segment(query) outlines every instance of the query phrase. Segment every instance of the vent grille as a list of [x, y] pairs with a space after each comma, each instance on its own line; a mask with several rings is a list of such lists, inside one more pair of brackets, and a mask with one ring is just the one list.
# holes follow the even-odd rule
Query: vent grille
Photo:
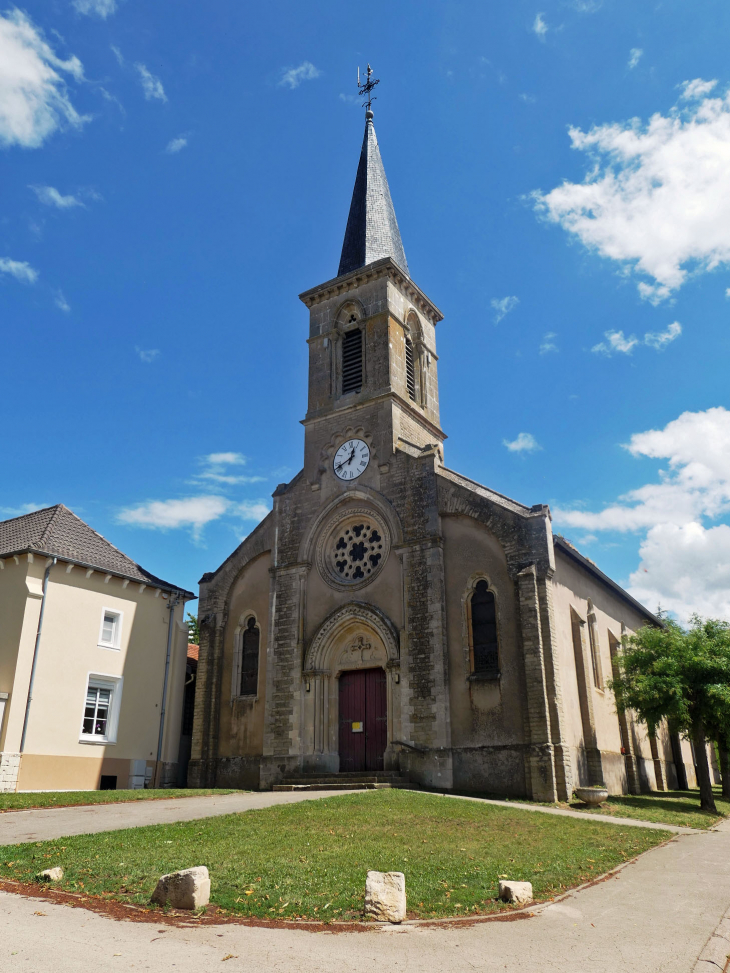
[[342, 394], [361, 391], [362, 386], [363, 359], [362, 350], [362, 330], [354, 329], [345, 333], [343, 337], [342, 364]]
[[414, 359], [414, 352], [412, 343], [410, 339], [406, 337], [405, 346], [406, 372], [406, 378], [408, 394], [411, 400], [416, 401], [416, 396], [415, 374]]

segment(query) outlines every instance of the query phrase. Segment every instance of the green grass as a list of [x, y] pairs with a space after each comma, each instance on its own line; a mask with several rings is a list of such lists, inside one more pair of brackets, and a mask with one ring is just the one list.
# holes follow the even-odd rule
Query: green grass
[[[609, 796], [608, 801], [597, 808], [588, 809], [582, 802], [576, 801], [566, 805], [576, 810], [607, 814], [665, 824], [678, 825], [701, 829], [712, 827], [721, 817], [701, 810], [699, 804], [699, 789], [692, 789], [688, 791], [656, 791], [648, 794], [636, 795]], [[715, 801], [719, 814], [723, 816], [730, 814], [730, 801], [722, 798], [720, 787], [714, 787]]]
[[25, 809], [98, 804], [170, 798], [180, 798], [233, 793], [231, 789], [145, 789], [141, 790], [118, 790], [0, 794], [0, 812]]
[[208, 819], [20, 845], [0, 847], [0, 877], [30, 882], [40, 870], [58, 864], [66, 870], [62, 888], [146, 905], [160, 874], [195, 865], [206, 865], [211, 873], [212, 903], [225, 913], [270, 918], [361, 919], [367, 869], [404, 871], [410, 915], [420, 917], [483, 914], [507, 907], [495, 901], [499, 877], [532, 881], [536, 899], [548, 898], [597, 876], [667, 839], [667, 833], [557, 817], [415, 792], [388, 790], [332, 797]]

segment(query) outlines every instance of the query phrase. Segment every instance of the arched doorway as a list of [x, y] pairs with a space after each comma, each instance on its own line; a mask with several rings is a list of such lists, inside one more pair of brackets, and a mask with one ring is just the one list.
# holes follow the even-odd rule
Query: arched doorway
[[369, 668], [342, 672], [339, 679], [339, 755], [341, 772], [380, 771], [384, 769], [384, 755], [388, 740], [387, 709], [387, 682], [385, 670], [381, 668]]

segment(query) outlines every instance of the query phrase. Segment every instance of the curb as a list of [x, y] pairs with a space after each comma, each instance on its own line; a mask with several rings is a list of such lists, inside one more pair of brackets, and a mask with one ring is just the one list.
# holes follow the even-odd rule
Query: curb
[[693, 969], [693, 973], [723, 973], [730, 965], [730, 921], [730, 909], [728, 909], [703, 949]]

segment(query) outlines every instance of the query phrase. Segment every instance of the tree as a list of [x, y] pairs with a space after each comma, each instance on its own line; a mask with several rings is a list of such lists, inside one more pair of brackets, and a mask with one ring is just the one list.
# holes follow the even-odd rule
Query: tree
[[634, 710], [641, 721], [647, 724], [650, 734], [665, 718], [692, 739], [695, 751], [702, 809], [717, 813], [712, 790], [706, 746], [707, 738], [716, 739], [730, 728], [730, 624], [717, 620], [703, 620], [695, 615], [688, 630], [671, 620], [665, 620], [662, 628], [647, 626], [625, 640], [624, 649], [617, 659], [617, 674], [611, 682], [618, 704]]
[[189, 634], [189, 643], [199, 645], [199, 635], [200, 637], [199, 626], [197, 616], [189, 612], [187, 614]]

